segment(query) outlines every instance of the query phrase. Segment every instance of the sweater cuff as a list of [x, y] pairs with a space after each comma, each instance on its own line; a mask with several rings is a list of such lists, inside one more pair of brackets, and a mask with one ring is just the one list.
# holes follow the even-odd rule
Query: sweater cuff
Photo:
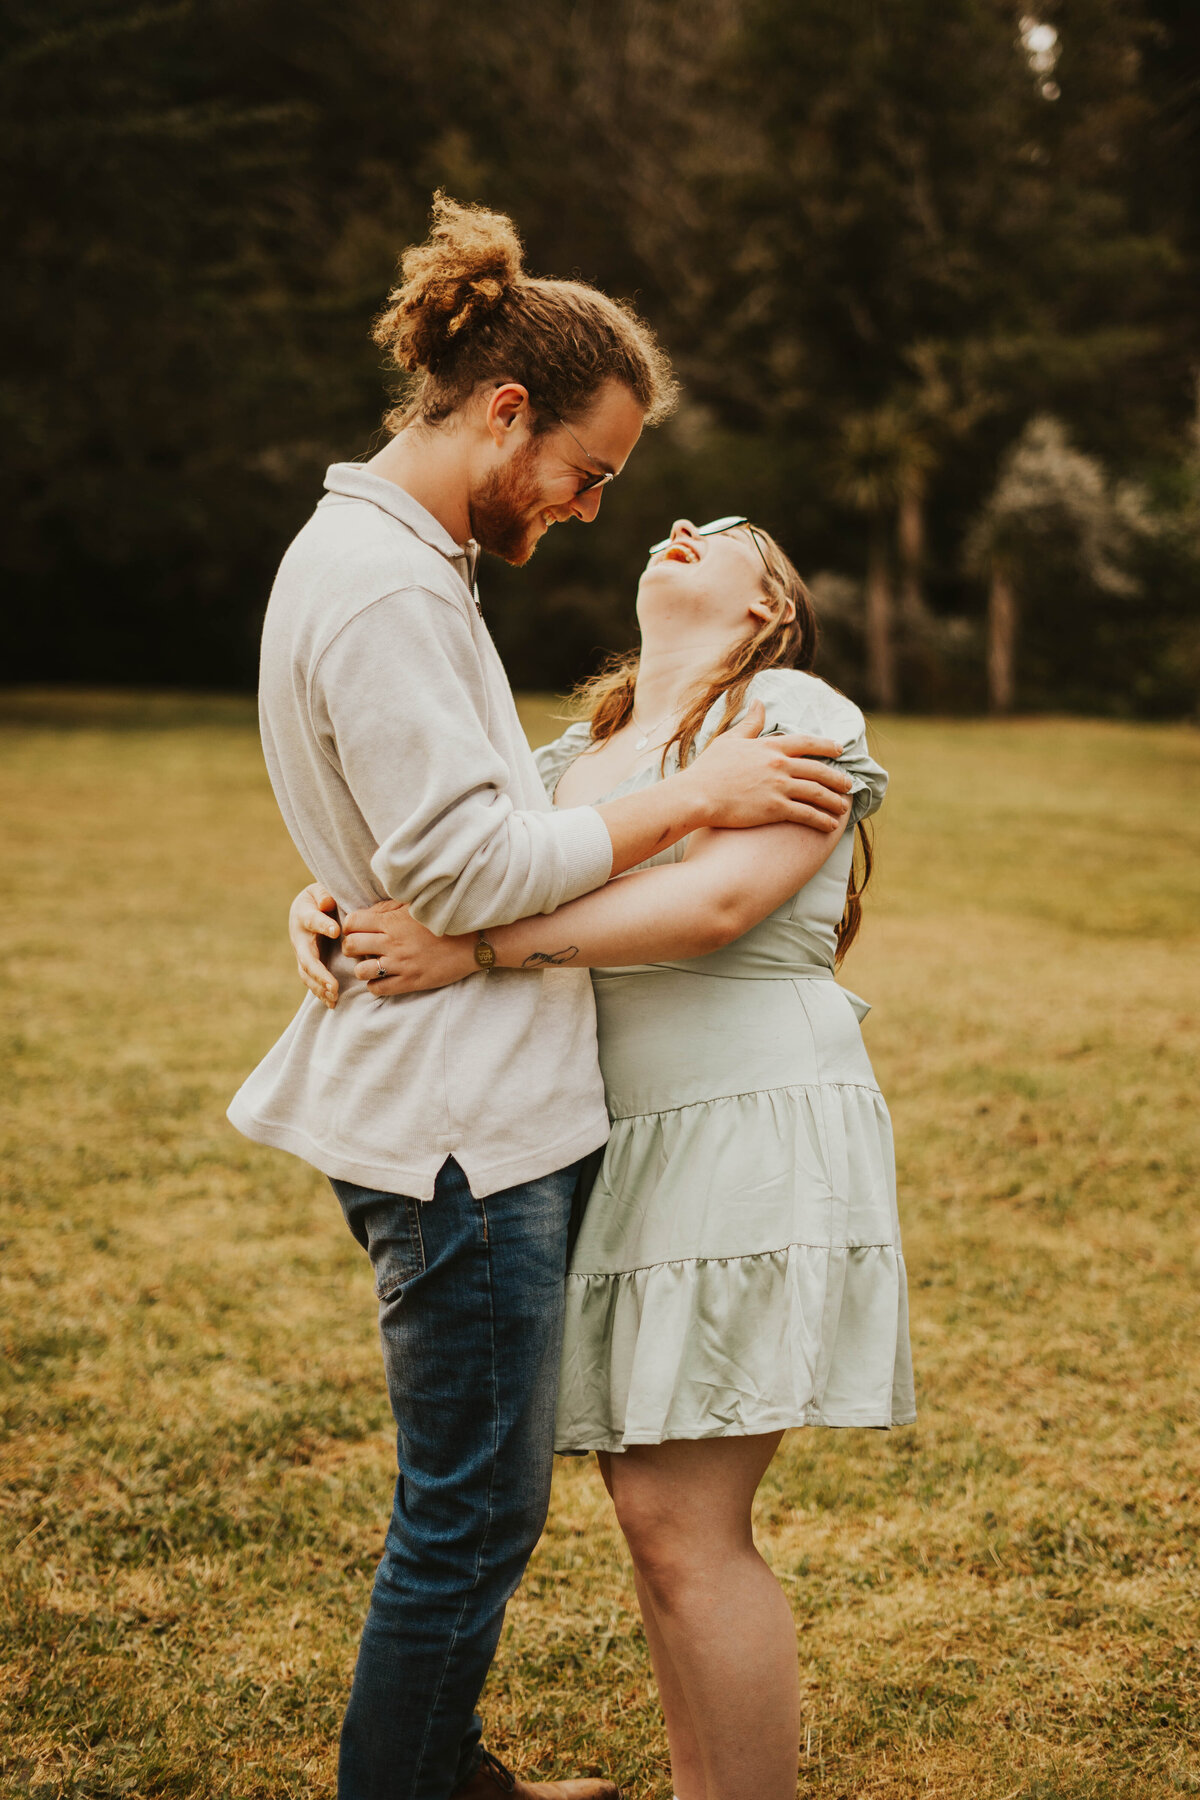
[[561, 856], [560, 890], [556, 899], [543, 909], [548, 913], [572, 900], [605, 885], [612, 873], [613, 851], [608, 829], [595, 806], [578, 806], [564, 809], [551, 816]]

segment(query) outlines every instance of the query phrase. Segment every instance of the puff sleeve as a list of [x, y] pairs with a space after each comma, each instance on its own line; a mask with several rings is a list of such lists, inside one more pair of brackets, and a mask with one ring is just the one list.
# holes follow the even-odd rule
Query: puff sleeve
[[[764, 735], [802, 734], [830, 738], [844, 746], [836, 764], [851, 776], [851, 827], [880, 808], [887, 788], [888, 774], [873, 758], [868, 747], [865, 718], [859, 708], [844, 695], [816, 676], [794, 669], [773, 669], [760, 672], [751, 682], [745, 704], [736, 717], [741, 720], [752, 701], [762, 701], [765, 711]], [[709, 712], [697, 741], [698, 751], [711, 739], [723, 717], [723, 701]]]

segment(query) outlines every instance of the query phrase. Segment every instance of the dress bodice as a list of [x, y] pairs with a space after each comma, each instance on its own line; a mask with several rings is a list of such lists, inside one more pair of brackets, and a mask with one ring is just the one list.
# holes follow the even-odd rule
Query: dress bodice
[[[864, 717], [852, 702], [817, 677], [796, 670], [762, 671], [751, 683], [740, 719], [751, 701], [761, 700], [765, 709], [764, 735], [799, 732], [843, 742], [843, 752], [836, 762], [852, 776], [851, 822], [825, 863], [807, 883], [759, 923], [729, 945], [702, 957], [635, 967], [668, 968], [727, 978], [760, 979], [833, 978], [837, 927], [843, 913], [854, 852], [854, 824], [881, 806], [888, 776], [868, 752]], [[566, 768], [589, 747], [591, 730], [581, 721], [534, 754], [551, 799]], [[678, 771], [677, 751], [673, 747], [665, 762], [641, 769], [602, 798], [608, 800], [648, 787]], [[722, 700], [711, 709], [697, 738], [697, 754], [708, 744], [723, 719]], [[681, 860], [686, 848], [686, 838], [639, 866], [645, 868]], [[631, 972], [633, 966], [617, 971], [593, 970], [594, 975]]]

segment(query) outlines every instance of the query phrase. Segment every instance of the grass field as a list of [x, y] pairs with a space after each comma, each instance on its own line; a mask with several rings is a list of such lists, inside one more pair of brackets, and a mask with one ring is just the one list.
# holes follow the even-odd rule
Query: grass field
[[[845, 982], [874, 1002], [866, 1038], [896, 1119], [921, 1421], [897, 1433], [790, 1434], [761, 1497], [761, 1543], [795, 1603], [807, 1716], [802, 1791], [833, 1800], [1140, 1800], [1200, 1791], [1197, 1373], [1197, 1176], [1200, 1165], [1200, 736], [1189, 730], [1046, 721], [999, 724], [881, 721], [874, 739], [895, 783], [878, 831], [879, 874]], [[281, 924], [301, 869], [275, 815], [249, 708], [239, 701], [7, 695], [0, 741], [7, 955], [0, 1289], [5, 1437], [0, 1495], [0, 1791], [6, 1796], [329, 1796], [337, 1728], [390, 1494], [391, 1449], [367, 1268], [313, 1170], [241, 1141], [222, 1118], [229, 1092], [279, 1032], [298, 998]], [[485, 1703], [491, 1746], [528, 1771], [610, 1769], [634, 1800], [671, 1791], [628, 1570], [593, 1464], [560, 1466], [550, 1526], [510, 1615]], [[545, 712], [529, 703], [530, 731], [547, 736]]]

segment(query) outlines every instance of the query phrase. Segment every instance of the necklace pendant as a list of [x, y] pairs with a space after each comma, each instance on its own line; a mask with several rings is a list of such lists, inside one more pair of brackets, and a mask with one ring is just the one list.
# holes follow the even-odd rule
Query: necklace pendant
[[639, 752], [645, 749], [648, 743], [648, 738], [644, 737], [635, 741], [635, 749]]

